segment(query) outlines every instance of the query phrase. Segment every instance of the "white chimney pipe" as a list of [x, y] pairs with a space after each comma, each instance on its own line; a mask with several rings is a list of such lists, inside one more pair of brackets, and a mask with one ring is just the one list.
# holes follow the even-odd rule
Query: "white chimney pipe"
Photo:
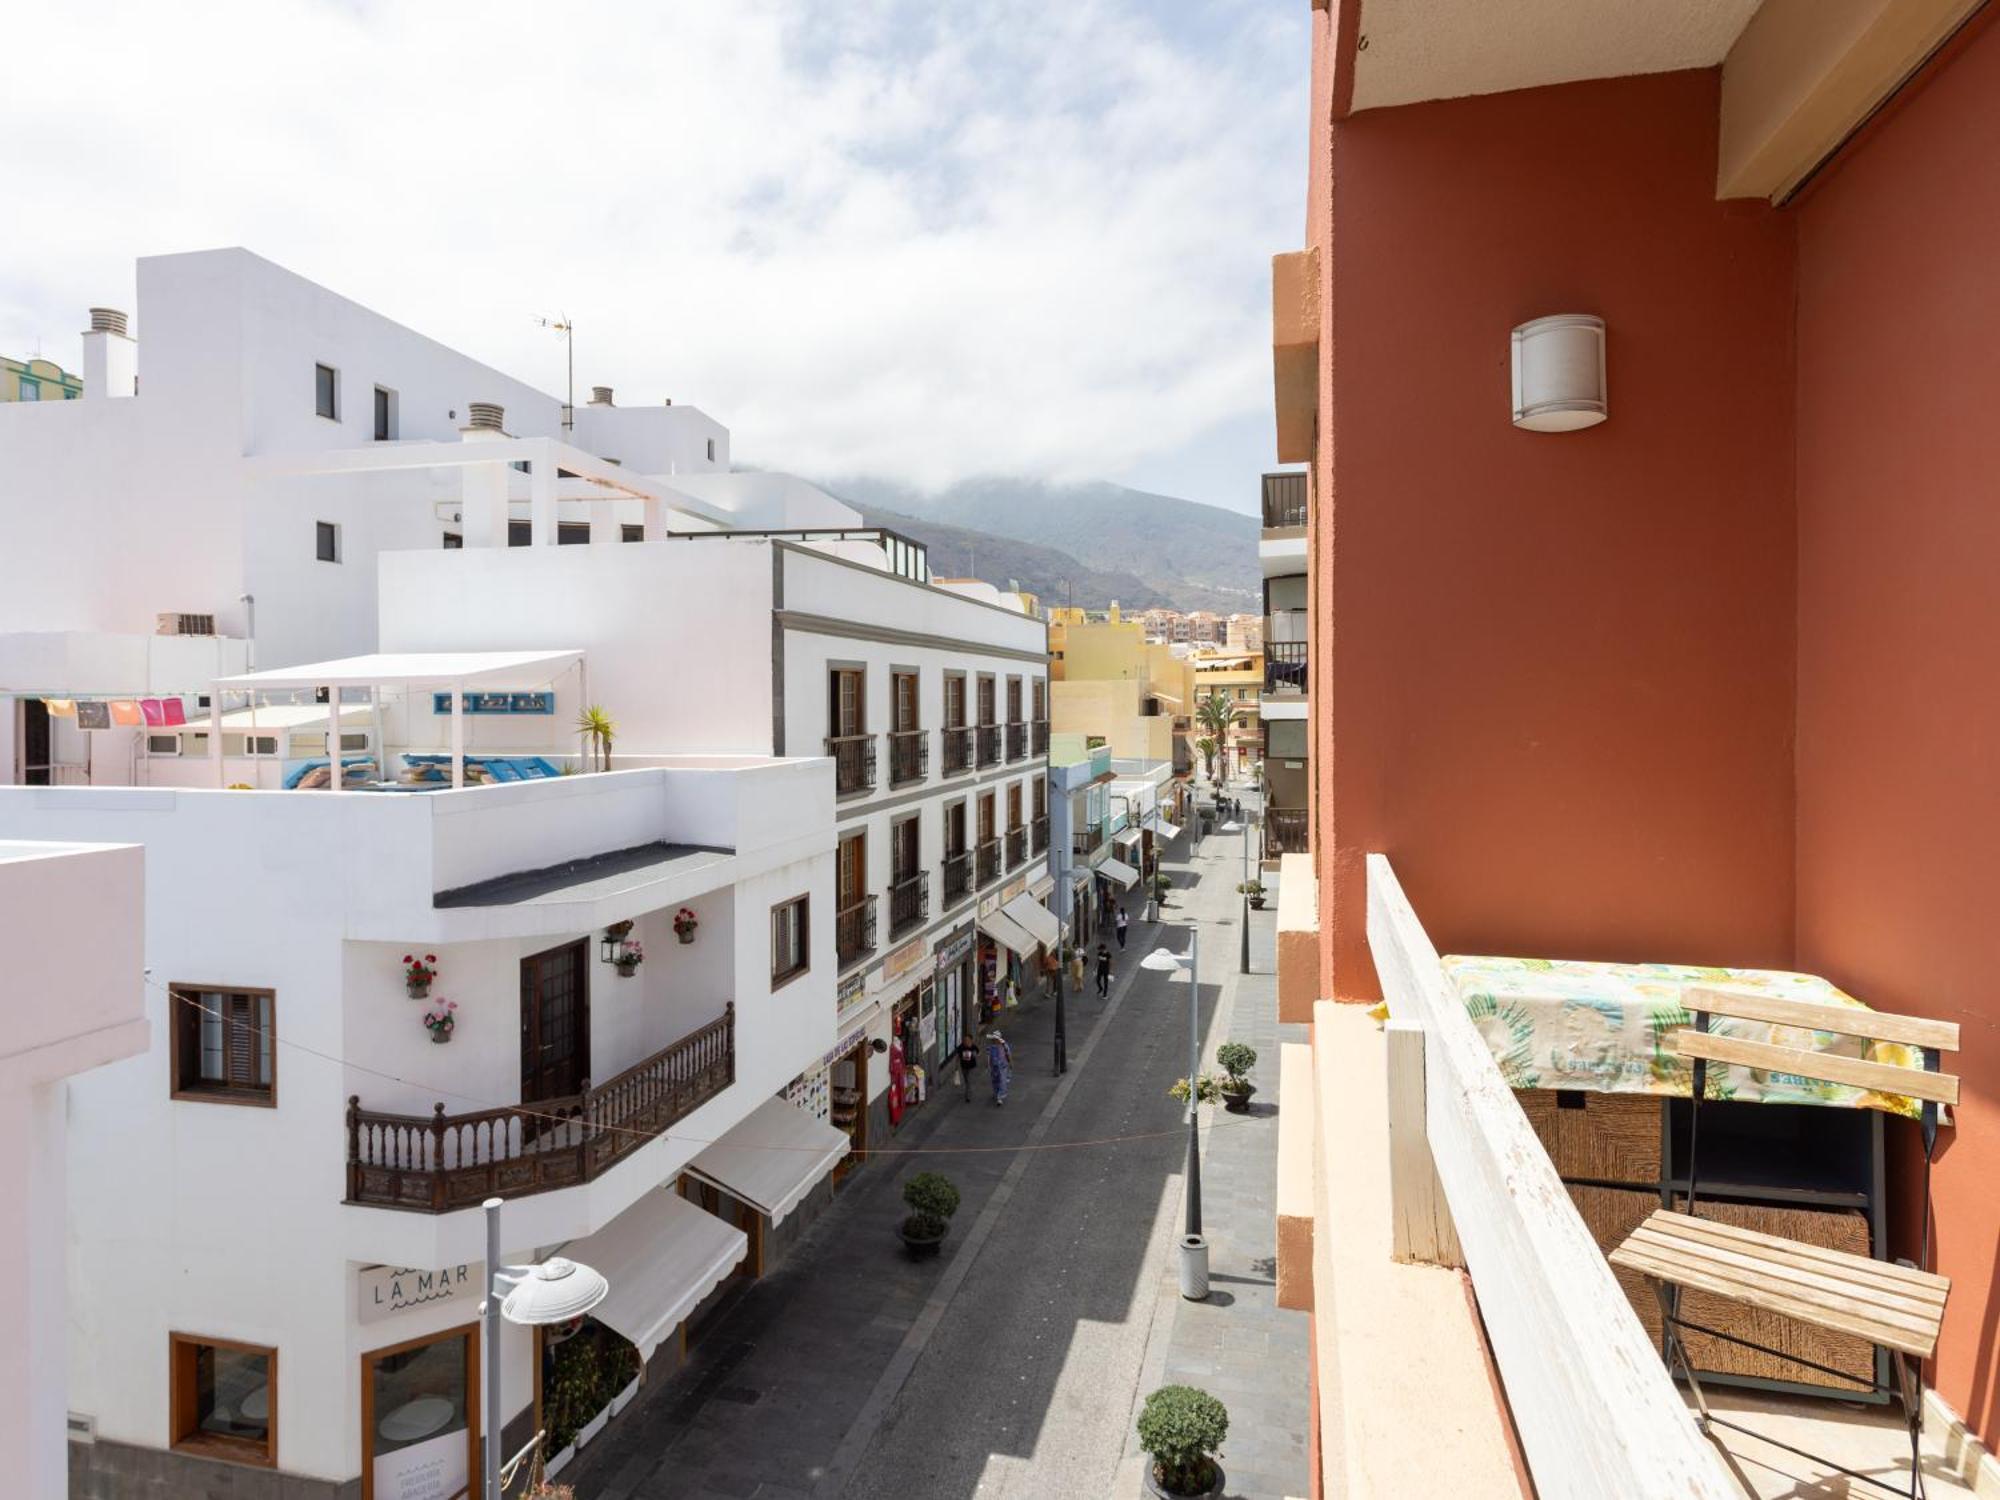
[[91, 328], [82, 335], [84, 388], [83, 399], [88, 400], [129, 397], [136, 393], [137, 371], [136, 342], [129, 337], [127, 315], [122, 311], [106, 308], [91, 308], [90, 312]]

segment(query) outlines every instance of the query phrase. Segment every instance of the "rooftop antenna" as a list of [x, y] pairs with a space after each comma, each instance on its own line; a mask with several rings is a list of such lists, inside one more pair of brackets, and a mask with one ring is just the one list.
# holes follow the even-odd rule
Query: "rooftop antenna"
[[573, 433], [574, 387], [573, 323], [566, 314], [559, 314], [557, 320], [539, 317], [534, 320], [537, 324], [561, 335], [565, 343], [567, 362], [567, 398], [563, 411], [562, 426], [566, 434]]

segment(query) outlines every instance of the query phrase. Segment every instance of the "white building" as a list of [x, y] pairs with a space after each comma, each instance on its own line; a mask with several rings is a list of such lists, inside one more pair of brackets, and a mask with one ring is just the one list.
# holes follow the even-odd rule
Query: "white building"
[[[78, 1252], [70, 1404], [98, 1438], [76, 1457], [79, 1496], [124, 1496], [165, 1463], [179, 1494], [256, 1494], [254, 1468], [307, 1493], [423, 1494], [411, 1474], [455, 1475], [477, 1422], [459, 1410], [436, 1432], [378, 1409], [463, 1407], [481, 1197], [506, 1195], [508, 1255], [568, 1250], [612, 1276], [604, 1323], [671, 1356], [713, 1281], [778, 1250], [816, 1178], [920, 1105], [952, 1040], [1033, 983], [1057, 925], [1047, 911], [1046, 626], [1020, 596], [933, 585], [922, 550], [788, 475], [727, 474], [727, 433], [692, 408], [583, 407], [566, 433], [560, 404], [238, 250], [141, 262], [143, 385], [121, 398], [128, 347], [100, 329], [86, 371], [108, 371], [68, 432], [0, 425], [0, 527], [26, 516], [27, 548], [0, 556], [0, 722], [14, 725], [0, 789], [0, 837], [124, 838], [147, 845], [154, 1043], [148, 1057], [93, 1078], [74, 1110]], [[434, 1046], [402, 984], [403, 955], [438, 957], [433, 996], [459, 1002], [449, 1050]], [[536, 1431], [537, 1349], [510, 1335], [503, 1392], [510, 1439]], [[575, 726], [593, 704], [616, 722], [607, 776], [557, 776], [591, 760]], [[629, 981], [613, 965], [628, 920], [646, 958]], [[185, 616], [222, 634], [151, 635], [156, 615]], [[63, 506], [97, 518], [91, 533], [44, 522]], [[337, 708], [341, 785], [327, 767], [329, 717]]]

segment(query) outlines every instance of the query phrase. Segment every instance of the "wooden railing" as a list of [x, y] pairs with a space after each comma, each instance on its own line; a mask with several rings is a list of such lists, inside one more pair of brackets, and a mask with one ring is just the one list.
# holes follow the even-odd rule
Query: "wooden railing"
[[876, 897], [868, 895], [846, 908], [836, 912], [836, 940], [837, 960], [843, 964], [874, 950], [877, 941]]
[[573, 1098], [449, 1115], [439, 1102], [430, 1118], [363, 1110], [359, 1096], [350, 1097], [347, 1109], [348, 1164], [347, 1202], [433, 1214], [475, 1206], [489, 1197], [510, 1198], [563, 1188], [589, 1181], [729, 1087], [735, 1079], [734, 1003], [720, 1016], [600, 1086], [588, 1085]]
[[[1655, 1345], [1650, 1341], [1458, 996], [1384, 855], [1367, 855], [1367, 939], [1392, 1023], [1418, 1031], [1422, 1067], [1390, 1072], [1392, 1194], [1406, 1201], [1436, 1175], [1536, 1490], [1543, 1500], [1599, 1500], [1611, 1496], [1673, 1496], [1680, 1500], [1727, 1500], [1740, 1494], [1682, 1402]], [[1423, 1141], [1396, 1140], [1399, 1097], [1420, 1086], [1423, 1099], [1404, 1116], [1422, 1121]]]
[[999, 877], [1001, 860], [1001, 842], [997, 837], [978, 844], [975, 849], [977, 884], [982, 887]]
[[891, 786], [900, 786], [924, 779], [928, 773], [929, 736], [925, 730], [891, 732], [888, 737], [890, 754], [889, 782]]
[[891, 936], [895, 936], [922, 922], [928, 916], [929, 904], [928, 872], [920, 871], [892, 883], [890, 888]]
[[973, 759], [973, 730], [966, 726], [945, 727], [941, 732], [943, 772], [948, 775], [961, 773], [971, 768]]
[[873, 789], [876, 779], [876, 743], [873, 734], [828, 737], [825, 752], [836, 761], [836, 794], [845, 794]]
[[976, 728], [977, 764], [981, 769], [998, 763], [1001, 756], [1001, 728], [996, 724], [981, 724]]
[[1010, 761], [1024, 759], [1028, 752], [1028, 727], [1026, 721], [1010, 721], [1005, 726], [1006, 758]]

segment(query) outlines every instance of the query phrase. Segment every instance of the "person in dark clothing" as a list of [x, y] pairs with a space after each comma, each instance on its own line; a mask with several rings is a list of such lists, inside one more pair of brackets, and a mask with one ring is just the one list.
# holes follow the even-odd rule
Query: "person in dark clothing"
[[960, 1068], [963, 1097], [968, 1103], [970, 1099], [970, 1080], [979, 1065], [980, 1051], [972, 1035], [967, 1032], [956, 1049], [956, 1060]]
[[1128, 917], [1124, 906], [1120, 905], [1115, 911], [1114, 927], [1117, 943], [1120, 950], [1125, 949], [1127, 937]]
[[1111, 956], [1108, 946], [1100, 942], [1097, 949], [1095, 974], [1096, 992], [1099, 997], [1107, 997], [1112, 973]]

